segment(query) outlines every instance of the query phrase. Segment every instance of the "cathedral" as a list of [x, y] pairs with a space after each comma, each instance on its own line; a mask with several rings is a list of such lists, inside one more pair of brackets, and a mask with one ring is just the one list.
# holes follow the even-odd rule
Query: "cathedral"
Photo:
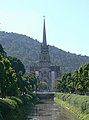
[[45, 21], [45, 17], [44, 17], [43, 32], [43, 41], [40, 48], [39, 61], [39, 66], [32, 66], [30, 67], [30, 71], [34, 71], [36, 75], [39, 79], [39, 81], [46, 83], [46, 88], [45, 86], [44, 90], [49, 91], [54, 91], [55, 84], [56, 80], [60, 75], [60, 66], [55, 66], [57, 65], [53, 66], [52, 67], [51, 62], [49, 52], [49, 46], [47, 45], [46, 34]]

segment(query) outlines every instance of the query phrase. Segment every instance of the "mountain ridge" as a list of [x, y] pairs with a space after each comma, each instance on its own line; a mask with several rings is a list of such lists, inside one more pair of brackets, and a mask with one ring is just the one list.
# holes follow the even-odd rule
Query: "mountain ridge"
[[[4, 31], [0, 31], [0, 43], [5, 49], [5, 50], [9, 56], [13, 56], [16, 57], [22, 61], [25, 66], [28, 72], [30, 66], [33, 65], [38, 65], [40, 49], [41, 43], [36, 39], [31, 38], [28, 36], [16, 33], [11, 32], [9, 33]], [[89, 62], [89, 57], [85, 55], [86, 56], [78, 55], [74, 53], [67, 52], [61, 49], [54, 46], [50, 46], [49, 44], [49, 52], [51, 60], [51, 64], [54, 65], [60, 65], [61, 69], [62, 74], [63, 73], [68, 71], [71, 72], [77, 69], [78, 67], [87, 62]]]

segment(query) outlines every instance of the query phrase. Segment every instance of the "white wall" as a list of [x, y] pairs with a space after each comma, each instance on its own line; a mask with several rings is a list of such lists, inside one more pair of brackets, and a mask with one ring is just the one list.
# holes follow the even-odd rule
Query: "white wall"
[[39, 76], [39, 71], [35, 71], [36, 78], [37, 77]]

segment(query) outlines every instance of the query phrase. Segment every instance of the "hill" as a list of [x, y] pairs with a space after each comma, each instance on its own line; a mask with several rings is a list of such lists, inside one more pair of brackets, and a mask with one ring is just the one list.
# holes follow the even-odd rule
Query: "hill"
[[[21, 60], [25, 66], [26, 70], [29, 70], [29, 67], [32, 65], [38, 65], [40, 49], [40, 44], [42, 44], [35, 39], [34, 41], [34, 39], [29, 37], [25, 35], [14, 33], [9, 33], [2, 31], [0, 31], [0, 44], [2, 45], [9, 56], [14, 56]], [[84, 56], [73, 54], [69, 52], [64, 51], [55, 47], [56, 46], [50, 46], [49, 44], [49, 49], [51, 61], [52, 66], [53, 65], [60, 65], [61, 69], [62, 74], [63, 73], [69, 71], [74, 71], [76, 69], [84, 63], [89, 62], [89, 58], [88, 56]]]

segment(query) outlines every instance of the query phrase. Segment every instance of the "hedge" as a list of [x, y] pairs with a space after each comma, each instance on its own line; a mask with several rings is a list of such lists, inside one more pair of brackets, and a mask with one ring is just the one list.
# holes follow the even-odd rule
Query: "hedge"
[[89, 96], [85, 95], [70, 94], [60, 93], [56, 93], [55, 95], [55, 99], [56, 98], [64, 102], [66, 104], [64, 104], [66, 108], [66, 105], [70, 104], [69, 105], [70, 107], [75, 114], [78, 113], [78, 116], [82, 118], [81, 119], [85, 120], [89, 120]]
[[14, 96], [7, 98], [3, 98], [5, 99], [0, 98], [0, 120], [24, 120], [25, 119], [27, 114], [26, 111], [27, 108], [34, 105], [36, 103], [37, 99], [36, 95], [31, 94], [31, 95], [16, 96]]

